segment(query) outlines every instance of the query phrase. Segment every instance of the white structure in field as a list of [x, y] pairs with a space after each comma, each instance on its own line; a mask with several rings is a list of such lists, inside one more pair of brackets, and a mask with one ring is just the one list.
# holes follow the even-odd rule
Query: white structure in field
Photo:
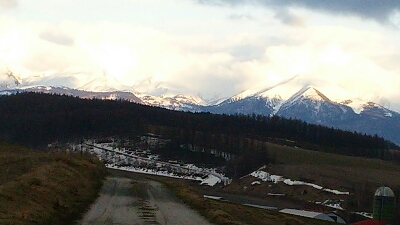
[[278, 211], [280, 212], [288, 214], [294, 215], [311, 218], [317, 219], [334, 222], [344, 224], [346, 224], [345, 220], [339, 216], [334, 213], [325, 213], [306, 211], [302, 210], [290, 209], [285, 209]]

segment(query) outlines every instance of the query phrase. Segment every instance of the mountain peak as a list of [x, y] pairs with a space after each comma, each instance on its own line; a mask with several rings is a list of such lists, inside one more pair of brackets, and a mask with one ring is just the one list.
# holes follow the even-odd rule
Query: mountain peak
[[306, 86], [299, 90], [299, 91], [286, 101], [287, 104], [290, 104], [297, 101], [302, 99], [306, 99], [314, 101], [323, 101], [332, 102], [331, 100], [315, 88], [312, 86]]
[[330, 102], [332, 101], [318, 90], [315, 88], [311, 86], [308, 86], [304, 92], [303, 92], [302, 96], [303, 96], [309, 99], [318, 100], [322, 101], [321, 100]]

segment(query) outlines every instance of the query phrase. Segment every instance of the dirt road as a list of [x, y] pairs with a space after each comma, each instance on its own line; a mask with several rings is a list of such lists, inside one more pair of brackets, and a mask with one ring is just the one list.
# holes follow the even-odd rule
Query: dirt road
[[144, 178], [138, 174], [112, 171], [110, 176], [106, 180], [104, 184], [99, 197], [88, 212], [81, 221], [76, 224], [83, 225], [108, 225], [112, 224], [125, 225], [139, 225], [156, 224], [165, 225], [169, 224], [173, 225], [210, 224], [196, 212], [186, 206], [178, 199], [174, 196], [172, 192], [165, 187], [160, 183], [150, 180]]

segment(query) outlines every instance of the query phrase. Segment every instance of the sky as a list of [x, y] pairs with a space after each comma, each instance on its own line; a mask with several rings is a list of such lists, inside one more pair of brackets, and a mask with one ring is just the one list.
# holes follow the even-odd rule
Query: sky
[[121, 84], [125, 88], [144, 93], [157, 94], [180, 93], [198, 95], [206, 99], [229, 97], [250, 89], [270, 87], [296, 76], [297, 84], [316, 86], [332, 100], [354, 98], [373, 101], [400, 112], [400, 1], [396, 0], [318, 0], [115, 0], [0, 0], [0, 73], [5, 79], [10, 71], [26, 84], [51, 80], [74, 88], [82, 87], [96, 79]]

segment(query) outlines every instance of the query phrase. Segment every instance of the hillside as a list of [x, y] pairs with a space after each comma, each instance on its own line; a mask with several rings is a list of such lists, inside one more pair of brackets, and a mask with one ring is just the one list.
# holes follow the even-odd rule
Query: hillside
[[84, 155], [71, 155], [63, 153], [50, 153], [35, 151], [4, 143], [0, 143], [0, 190], [0, 224], [18, 225], [41, 224], [70, 224], [93, 202], [97, 195], [97, 191], [101, 186], [105, 171], [104, 166], [96, 159], [92, 157]]
[[[392, 188], [395, 193], [400, 193], [400, 181], [397, 174], [400, 169], [400, 165], [396, 163], [381, 160], [339, 155], [314, 151], [267, 143], [269, 154], [275, 158], [275, 162], [264, 167], [259, 170], [268, 173], [274, 179], [267, 181], [256, 175], [246, 175], [239, 179], [235, 180], [228, 186], [224, 190], [230, 193], [242, 194], [256, 196], [265, 199], [276, 199], [279, 201], [287, 199], [304, 202], [316, 202], [323, 203], [330, 200], [330, 207], [339, 207], [343, 210], [338, 210], [341, 215], [350, 220], [354, 217], [350, 212], [372, 212], [372, 200], [376, 189], [385, 184]], [[323, 210], [324, 206], [316, 204], [317, 205], [307, 205], [308, 209]], [[275, 182], [274, 175], [281, 177], [279, 182]], [[283, 182], [283, 179], [289, 179], [293, 182]], [[396, 216], [400, 219], [400, 212], [396, 212]], [[338, 191], [325, 191], [323, 189], [337, 190]], [[296, 181], [300, 181], [298, 185], [292, 184]], [[319, 186], [324, 188], [319, 189]]]
[[[219, 115], [208, 113], [193, 113], [176, 111], [142, 105], [121, 100], [100, 100], [94, 99], [88, 100], [70, 96], [33, 93], [22, 93], [14, 95], [0, 97], [0, 121], [3, 126], [0, 129], [0, 139], [10, 142], [19, 143], [32, 147], [45, 146], [49, 143], [57, 141], [67, 141], [72, 138], [79, 139], [96, 136], [118, 135], [123, 136], [132, 136], [152, 130], [157, 133], [165, 133], [169, 135], [184, 135], [180, 138], [193, 138], [197, 141], [204, 141], [212, 135], [216, 136], [229, 135], [238, 136], [262, 139], [271, 138], [286, 139], [311, 144], [327, 151], [339, 152], [343, 154], [364, 155], [370, 157], [382, 157], [383, 150], [396, 146], [383, 138], [326, 127], [319, 125], [308, 124], [299, 120], [287, 119], [278, 116], [242, 115]], [[199, 134], [199, 137], [192, 137]]]

